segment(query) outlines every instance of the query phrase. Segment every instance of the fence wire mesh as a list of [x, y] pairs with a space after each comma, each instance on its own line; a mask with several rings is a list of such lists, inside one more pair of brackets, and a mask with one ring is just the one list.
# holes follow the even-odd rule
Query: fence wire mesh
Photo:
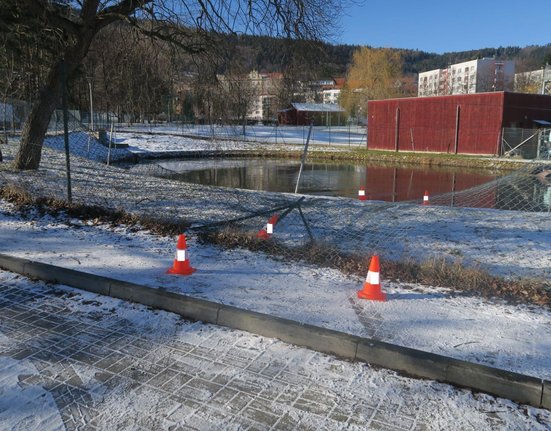
[[504, 128], [502, 132], [502, 148], [501, 153], [507, 157], [513, 156], [520, 157], [527, 159], [540, 159], [547, 160], [551, 159], [551, 128], [547, 125], [537, 129], [508, 128]]
[[[422, 199], [400, 202], [360, 201], [356, 199], [250, 191], [241, 189], [208, 186], [182, 182], [170, 177], [173, 173], [163, 162], [132, 165], [133, 161], [143, 155], [138, 149], [125, 146], [133, 140], [162, 139], [136, 130], [126, 131], [125, 145], [117, 137], [121, 130], [108, 130], [92, 133], [74, 117], [70, 125], [71, 176], [73, 201], [80, 204], [124, 211], [159, 222], [181, 223], [190, 231], [202, 235], [224, 234], [238, 237], [231, 245], [262, 243], [261, 249], [271, 254], [294, 259], [308, 257], [309, 261], [317, 264], [338, 267], [343, 255], [356, 256], [366, 260], [374, 253], [389, 261], [422, 263], [431, 259], [447, 259], [468, 268], [478, 268], [500, 277], [539, 279], [548, 289], [551, 278], [551, 166], [530, 164], [519, 170], [479, 186], [458, 192], [430, 196], [430, 205], [423, 205]], [[3, 186], [14, 184], [36, 197], [56, 198], [62, 200], [66, 198], [65, 158], [61, 128], [53, 121], [44, 144], [41, 165], [37, 171], [15, 171], [9, 165], [17, 150], [17, 138], [3, 147], [5, 163], [1, 163], [0, 182]], [[190, 141], [186, 154], [193, 156], [215, 153], [229, 155], [238, 150], [258, 150], [258, 145], [273, 150], [273, 145], [242, 142], [236, 147], [235, 140], [213, 139], [203, 142], [199, 150], [194, 146], [200, 140], [182, 135], [180, 139]], [[264, 229], [272, 216], [279, 217], [268, 240], [257, 238], [258, 232]]]

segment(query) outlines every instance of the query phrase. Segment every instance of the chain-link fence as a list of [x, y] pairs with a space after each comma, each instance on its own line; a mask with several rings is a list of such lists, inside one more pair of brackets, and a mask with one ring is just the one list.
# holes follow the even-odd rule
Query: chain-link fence
[[534, 129], [510, 128], [504, 128], [502, 135], [502, 150], [501, 154], [507, 157], [519, 157], [525, 159], [540, 159], [547, 160], [551, 159], [551, 123], [540, 121], [543, 123], [548, 123], [545, 127]]
[[27, 102], [8, 98], [4, 98], [3, 100], [0, 100], [0, 129], [5, 137], [10, 134], [17, 133], [21, 130], [22, 126], [30, 111], [31, 104]]
[[[178, 123], [176, 124], [117, 125], [117, 129], [122, 131], [155, 134], [172, 134], [198, 138], [232, 140], [242, 142], [266, 143], [280, 145], [293, 145], [297, 144], [304, 145], [308, 136], [309, 126], [294, 126], [274, 124], [265, 125], [261, 124], [241, 125], [213, 124], [209, 125], [203, 125], [191, 123]], [[310, 140], [313, 144], [324, 145], [335, 145], [352, 148], [367, 148], [367, 127], [359, 125], [348, 124], [341, 126], [317, 126], [313, 127]]]
[[[301, 259], [318, 265], [336, 267], [344, 271], [359, 274], [365, 270], [368, 257], [378, 253], [384, 261], [403, 266], [395, 270], [396, 278], [410, 279], [406, 273], [417, 273], [428, 262], [487, 273], [505, 280], [537, 279], [538, 296], [549, 287], [551, 273], [551, 165], [533, 164], [474, 188], [430, 197], [429, 205], [423, 205], [422, 199], [397, 203], [283, 193], [271, 193], [184, 183], [171, 177], [172, 172], [161, 162], [134, 166], [133, 162], [143, 155], [131, 140], [160, 139], [160, 135], [151, 136], [136, 129], [124, 142], [116, 137], [120, 130], [111, 129], [92, 133], [72, 115], [69, 137], [71, 160], [72, 196], [75, 204], [119, 210], [156, 222], [182, 226], [206, 239], [228, 246], [248, 247], [291, 259]], [[53, 119], [44, 147], [40, 168], [36, 171], [14, 171], [8, 162], [14, 158], [18, 143], [14, 138], [3, 148], [5, 163], [1, 163], [0, 180], [2, 186], [13, 184], [36, 197], [66, 199], [66, 179], [63, 135]], [[236, 140], [190, 138], [183, 134], [178, 138], [188, 143], [188, 156], [217, 155], [222, 156], [258, 148], [243, 141], [236, 147]], [[273, 234], [259, 234], [272, 218]], [[277, 146], [265, 143], [259, 146], [272, 152]], [[439, 283], [438, 279], [420, 278], [420, 282]], [[460, 280], [461, 274], [447, 274]], [[297, 176], [300, 161], [296, 161]], [[126, 164], [114, 163], [126, 160]]]

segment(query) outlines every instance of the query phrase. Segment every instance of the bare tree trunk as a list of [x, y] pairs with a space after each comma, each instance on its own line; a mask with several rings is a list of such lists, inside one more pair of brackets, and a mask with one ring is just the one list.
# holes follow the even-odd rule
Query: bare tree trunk
[[82, 62], [88, 50], [96, 29], [91, 29], [81, 37], [80, 41], [74, 46], [67, 49], [64, 56], [53, 65], [48, 75], [45, 86], [40, 93], [38, 101], [32, 108], [23, 128], [21, 142], [14, 161], [14, 168], [21, 170], [33, 170], [38, 169], [40, 163], [43, 143], [44, 138], [51, 118], [61, 94], [61, 68], [65, 62], [66, 73], [65, 77], [69, 78]]
[[42, 147], [44, 138], [52, 115], [54, 111], [59, 98], [61, 89], [60, 72], [61, 62], [58, 62], [52, 69], [49, 74], [47, 83], [40, 95], [38, 103], [34, 104], [22, 130], [22, 137], [20, 145], [14, 161], [14, 168], [24, 170], [38, 169], [41, 158]]

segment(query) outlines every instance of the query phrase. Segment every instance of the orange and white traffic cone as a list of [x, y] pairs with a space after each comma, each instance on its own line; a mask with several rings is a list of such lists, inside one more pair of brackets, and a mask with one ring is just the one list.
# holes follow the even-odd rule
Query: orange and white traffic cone
[[429, 195], [428, 190], [426, 190], [423, 197], [423, 205], [429, 205]]
[[387, 299], [386, 293], [382, 292], [380, 284], [380, 278], [379, 274], [380, 268], [379, 259], [378, 255], [374, 255], [371, 260], [367, 276], [362, 290], [357, 292], [358, 298], [379, 301], [386, 301]]
[[266, 228], [261, 229], [257, 234], [257, 238], [264, 239], [269, 239], [273, 233], [274, 231], [274, 227], [278, 221], [279, 217], [278, 215], [273, 215], [268, 221], [266, 227]]
[[365, 187], [364, 188], [363, 186], [359, 188], [358, 195], [358, 199], [362, 201], [364, 201], [366, 200], [366, 196]]
[[183, 275], [190, 275], [197, 270], [191, 267], [190, 262], [188, 257], [186, 239], [185, 235], [182, 234], [178, 236], [176, 255], [173, 264], [172, 268], [168, 269], [167, 274]]

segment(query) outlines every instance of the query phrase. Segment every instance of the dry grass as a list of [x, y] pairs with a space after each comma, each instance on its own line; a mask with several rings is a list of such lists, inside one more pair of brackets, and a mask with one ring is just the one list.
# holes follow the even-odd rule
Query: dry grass
[[170, 220], [154, 218], [133, 214], [121, 209], [108, 209], [94, 205], [88, 205], [77, 203], [69, 203], [63, 200], [49, 197], [39, 197], [35, 198], [28, 192], [19, 186], [12, 184], [8, 184], [0, 188], [0, 198], [15, 205], [18, 210], [22, 213], [27, 213], [32, 210], [36, 210], [41, 214], [48, 214], [54, 216], [58, 216], [62, 214], [85, 221], [91, 220], [97, 223], [106, 223], [112, 225], [117, 225], [122, 224], [139, 227], [161, 235], [176, 235], [185, 231], [189, 224], [185, 222], [174, 222]]
[[[501, 298], [513, 303], [529, 303], [551, 307], [551, 284], [542, 280], [525, 279], [513, 280], [495, 276], [479, 268], [464, 266], [459, 258], [453, 261], [442, 258], [433, 258], [419, 263], [409, 260], [398, 261], [382, 260], [381, 265], [381, 274], [386, 279], [408, 283], [414, 283], [449, 288], [454, 290], [488, 298], [495, 297]], [[367, 252], [367, 257], [344, 253], [328, 245], [319, 243], [290, 248], [278, 243], [272, 239], [268, 241], [257, 239], [254, 235], [227, 228], [222, 231], [201, 234], [200, 239], [205, 242], [213, 243], [226, 248], [243, 248], [285, 258], [294, 261], [299, 261], [339, 270], [345, 274], [363, 277], [367, 274], [370, 254]]]

